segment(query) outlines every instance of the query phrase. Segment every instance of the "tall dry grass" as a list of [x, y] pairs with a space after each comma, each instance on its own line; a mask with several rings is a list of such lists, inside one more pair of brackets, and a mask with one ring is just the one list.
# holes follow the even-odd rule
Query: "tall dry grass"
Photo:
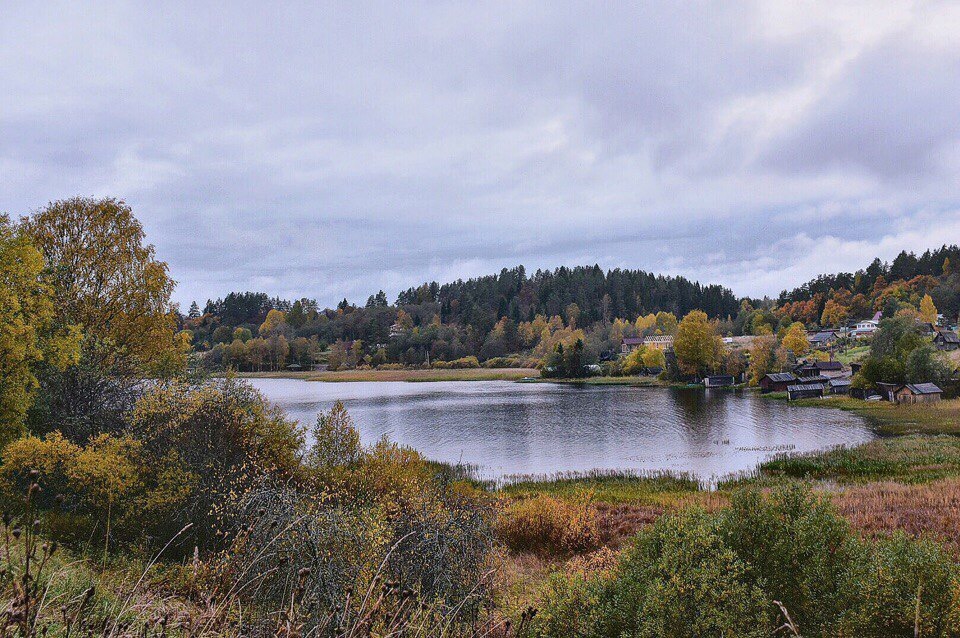
[[836, 494], [834, 498], [840, 512], [857, 529], [870, 536], [887, 535], [896, 531], [902, 531], [912, 536], [934, 538], [946, 544], [956, 556], [960, 556], [960, 478], [953, 478], [927, 484], [911, 485], [892, 482], [879, 482], [846, 489]]

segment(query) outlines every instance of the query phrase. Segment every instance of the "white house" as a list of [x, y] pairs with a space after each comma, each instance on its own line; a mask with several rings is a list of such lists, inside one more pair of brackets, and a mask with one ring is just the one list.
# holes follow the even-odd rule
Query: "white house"
[[861, 337], [871, 335], [878, 329], [881, 316], [881, 312], [877, 312], [872, 319], [863, 320], [857, 323], [851, 334], [854, 337]]

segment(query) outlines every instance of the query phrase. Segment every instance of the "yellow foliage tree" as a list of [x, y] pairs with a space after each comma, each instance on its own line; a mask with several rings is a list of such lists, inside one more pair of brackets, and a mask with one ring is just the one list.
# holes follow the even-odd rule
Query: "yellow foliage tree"
[[750, 347], [749, 367], [750, 373], [750, 381], [751, 385], [759, 385], [760, 379], [766, 375], [766, 374], [779, 371], [775, 368], [776, 358], [777, 341], [775, 337], [771, 335], [755, 338]]
[[686, 374], [702, 376], [716, 366], [720, 359], [722, 351], [722, 344], [720, 340], [715, 334], [712, 325], [704, 312], [696, 310], [687, 314], [679, 324], [674, 342], [674, 349], [680, 369]]
[[156, 372], [174, 365], [185, 366], [174, 337], [176, 324], [170, 300], [175, 283], [169, 276], [167, 264], [156, 259], [154, 247], [144, 243], [145, 233], [128, 205], [116, 199], [77, 198], [52, 203], [22, 223], [24, 230], [45, 261], [45, 278], [52, 290], [55, 327], [59, 329], [80, 325], [83, 333], [82, 356], [99, 369], [109, 370], [114, 374]]
[[930, 295], [929, 294], [925, 294], [920, 303], [920, 314], [923, 320], [936, 326], [937, 322], [938, 311]]
[[276, 309], [270, 309], [264, 321], [260, 326], [258, 331], [261, 337], [266, 337], [274, 335], [283, 326], [286, 317], [284, 312]]
[[663, 368], [665, 365], [665, 356], [662, 350], [655, 348], [645, 349], [643, 356], [643, 363], [648, 368], [654, 368], [658, 367]]
[[657, 325], [657, 316], [651, 313], [645, 316], [642, 315], [638, 317], [635, 323], [635, 327], [638, 333], [642, 335], [647, 331], [653, 328]]
[[830, 298], [826, 303], [820, 321], [821, 325], [827, 327], [839, 327], [848, 319], [848, 309]]
[[673, 313], [660, 311], [656, 315], [656, 323], [657, 329], [661, 334], [668, 335], [674, 335], [677, 333], [678, 325], [677, 317]]
[[808, 351], [810, 346], [805, 327], [801, 322], [794, 322], [787, 331], [782, 342], [783, 347], [790, 351], [796, 356], [802, 356]]
[[0, 216], [0, 447], [22, 433], [25, 415], [32, 402], [38, 384], [35, 366], [43, 361], [59, 368], [75, 363], [78, 351], [79, 333], [73, 326], [65, 326], [58, 333], [52, 330], [54, 310], [50, 287], [42, 280], [43, 258], [24, 235], [12, 226], [7, 216]]
[[622, 370], [625, 375], [630, 376], [639, 374], [645, 366], [644, 358], [645, 348], [639, 347], [633, 350], [623, 359]]

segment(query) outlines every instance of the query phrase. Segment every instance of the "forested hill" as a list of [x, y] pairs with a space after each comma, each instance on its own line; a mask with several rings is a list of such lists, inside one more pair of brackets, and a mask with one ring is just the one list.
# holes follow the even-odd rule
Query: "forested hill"
[[793, 318], [809, 323], [823, 323], [822, 314], [830, 300], [841, 310], [848, 309], [853, 319], [881, 309], [885, 316], [892, 316], [902, 304], [916, 305], [925, 294], [930, 296], [940, 313], [955, 318], [960, 310], [960, 248], [956, 245], [945, 245], [938, 249], [926, 251], [918, 256], [911, 252], [902, 251], [890, 264], [876, 258], [866, 267], [853, 273], [824, 274], [790, 291], [783, 291], [778, 300], [778, 307]]
[[263, 339], [277, 351], [271, 358], [276, 366], [285, 361], [310, 362], [310, 351], [347, 342], [357, 349], [356, 357], [381, 355], [383, 361], [408, 363], [475, 356], [482, 360], [507, 354], [546, 348], [552, 341], [543, 339], [545, 329], [552, 339], [567, 338], [579, 329], [592, 356], [619, 349], [624, 330], [632, 334], [637, 317], [658, 315], [661, 330], [694, 309], [702, 309], [711, 317], [723, 320], [738, 313], [741, 301], [727, 288], [634, 270], [603, 270], [597, 265], [536, 272], [532, 277], [520, 266], [492, 275], [442, 284], [431, 282], [403, 291], [392, 304], [383, 291], [369, 297], [363, 305], [342, 300], [335, 309], [320, 309], [313, 299], [289, 301], [254, 292], [231, 293], [222, 299], [208, 301], [202, 311], [195, 302], [180, 325], [190, 332], [193, 345], [202, 352], [224, 346], [213, 354], [228, 363], [251, 367], [242, 350], [261, 349]]
[[564, 316], [571, 303], [579, 308], [579, 325], [586, 325], [619, 317], [632, 318], [642, 314], [662, 311], [681, 316], [694, 309], [701, 309], [712, 317], [724, 317], [736, 314], [740, 302], [730, 290], [718, 285], [702, 285], [684, 278], [657, 275], [639, 270], [612, 270], [604, 272], [598, 265], [590, 267], [558, 268], [552, 271], [537, 270], [533, 276], [527, 276], [524, 266], [503, 270], [497, 275], [491, 275], [439, 285], [435, 281], [400, 293], [397, 304], [402, 306], [430, 302], [440, 303], [442, 321], [462, 323], [489, 329], [499, 318], [507, 317], [516, 322], [533, 320], [538, 313], [547, 316]]

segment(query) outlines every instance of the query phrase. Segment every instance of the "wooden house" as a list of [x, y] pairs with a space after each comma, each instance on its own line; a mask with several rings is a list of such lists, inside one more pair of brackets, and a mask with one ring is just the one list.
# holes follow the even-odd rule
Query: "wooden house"
[[953, 351], [960, 348], [960, 338], [955, 332], [944, 330], [939, 332], [934, 336], [933, 343], [937, 349], [943, 351]]
[[839, 361], [818, 361], [813, 364], [817, 369], [819, 374], [831, 378], [842, 376], [845, 374], [843, 366]]
[[703, 383], [706, 388], [710, 388], [729, 387], [735, 385], [735, 378], [731, 375], [714, 375], [705, 377]]
[[879, 393], [883, 400], [894, 402], [895, 400], [895, 393], [901, 386], [901, 384], [891, 383], [886, 383], [878, 382], [876, 385]]
[[812, 348], [817, 349], [822, 349], [828, 347], [837, 340], [837, 332], [833, 330], [825, 330], [823, 331], [816, 332], [808, 336], [808, 340]]
[[831, 378], [827, 386], [831, 394], [849, 394], [851, 386], [851, 379], [848, 377]]
[[787, 391], [787, 386], [797, 383], [797, 378], [793, 373], [772, 373], [764, 375], [759, 382], [762, 393], [779, 392], [783, 392]]
[[814, 362], [806, 363], [801, 363], [795, 366], [793, 370], [795, 375], [800, 378], [807, 377], [812, 377], [819, 376], [820, 372]]
[[824, 396], [824, 384], [803, 384], [801, 385], [791, 385], [787, 387], [788, 400], [794, 400], [808, 398], [819, 398]]
[[936, 384], [930, 383], [921, 383], [919, 384], [905, 384], [900, 386], [894, 393], [895, 403], [900, 404], [936, 403], [941, 400], [942, 391]]

